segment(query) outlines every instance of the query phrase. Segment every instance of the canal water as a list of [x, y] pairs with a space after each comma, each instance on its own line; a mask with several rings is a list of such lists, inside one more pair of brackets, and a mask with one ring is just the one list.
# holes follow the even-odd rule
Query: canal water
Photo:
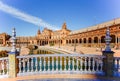
[[60, 54], [62, 53], [56, 50], [46, 49], [37, 49], [35, 50], [30, 50], [30, 54], [29, 52], [30, 55], [35, 54]]
[[30, 54], [29, 52], [30, 55], [35, 54], [52, 54], [54, 53], [48, 50], [38, 49], [36, 50], [30, 50]]

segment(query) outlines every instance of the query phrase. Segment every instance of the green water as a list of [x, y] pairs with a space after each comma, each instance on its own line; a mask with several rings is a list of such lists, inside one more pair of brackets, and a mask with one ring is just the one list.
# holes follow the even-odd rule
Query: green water
[[53, 54], [53, 52], [46, 50], [42, 49], [39, 49], [35, 50], [30, 50], [30, 54], [29, 52], [30, 56], [32, 54]]

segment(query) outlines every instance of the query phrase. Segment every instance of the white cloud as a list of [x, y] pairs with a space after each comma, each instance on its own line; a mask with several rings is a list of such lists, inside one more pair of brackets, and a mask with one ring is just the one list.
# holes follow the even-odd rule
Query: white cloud
[[0, 2], [0, 10], [5, 12], [17, 18], [25, 21], [31, 23], [35, 25], [49, 28], [50, 29], [57, 30], [60, 29], [56, 27], [56, 26], [48, 24], [48, 23], [39, 18], [25, 13], [17, 9], [12, 7], [5, 4], [1, 1]]

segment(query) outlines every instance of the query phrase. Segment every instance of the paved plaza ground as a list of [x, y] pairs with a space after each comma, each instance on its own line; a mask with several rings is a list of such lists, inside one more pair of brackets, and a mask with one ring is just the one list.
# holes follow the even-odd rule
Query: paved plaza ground
[[25, 76], [14, 78], [8, 78], [0, 79], [0, 81], [120, 81], [120, 79], [115, 77], [107, 77], [101, 76], [91, 75], [87, 75], [83, 74], [85, 75], [79, 74], [49, 74], [45, 75], [37, 75], [29, 76]]
[[[102, 48], [90, 47], [83, 47], [79, 45], [77, 46], [76, 47], [76, 52], [80, 54], [87, 54], [98, 55], [102, 55], [102, 50], [103, 52], [104, 48], [100, 49]], [[74, 46], [69, 46], [71, 45], [67, 46], [60, 46], [60, 50], [61, 49], [63, 49], [69, 51], [74, 51]], [[118, 49], [112, 48], [111, 50], [115, 52], [114, 55], [114, 57], [120, 57], [120, 49]], [[53, 46], [54, 48], [58, 48], [59, 46]]]

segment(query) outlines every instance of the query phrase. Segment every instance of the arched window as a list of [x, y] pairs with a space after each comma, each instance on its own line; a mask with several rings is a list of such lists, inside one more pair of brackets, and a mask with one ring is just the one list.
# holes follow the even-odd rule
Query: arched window
[[88, 38], [88, 43], [91, 43], [92, 41], [92, 39], [90, 38]]
[[94, 37], [94, 43], [98, 43], [98, 37]]

